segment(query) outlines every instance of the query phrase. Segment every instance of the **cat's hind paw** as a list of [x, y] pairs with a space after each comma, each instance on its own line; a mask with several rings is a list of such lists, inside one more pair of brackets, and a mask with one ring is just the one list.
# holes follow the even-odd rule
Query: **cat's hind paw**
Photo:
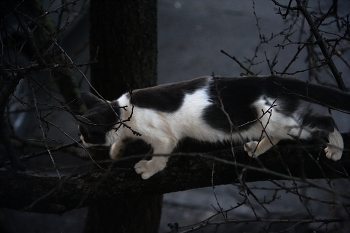
[[140, 161], [134, 166], [136, 173], [141, 174], [142, 178], [143, 179], [147, 179], [149, 178], [158, 172], [163, 170], [166, 166], [166, 165], [168, 158], [166, 157], [155, 157], [150, 160], [151, 161], [143, 160]]
[[327, 158], [336, 161], [341, 159], [344, 146], [343, 138], [342, 137], [338, 130], [335, 128], [334, 127], [334, 131], [330, 133], [329, 134], [328, 138], [329, 142], [328, 146], [324, 149]]
[[259, 154], [256, 154], [257, 147], [259, 142], [257, 141], [250, 141], [252, 142], [248, 142], [244, 144], [244, 149], [248, 154], [251, 157], [255, 158], [259, 156]]
[[342, 155], [342, 150], [334, 146], [330, 145], [328, 145], [324, 150], [326, 154], [326, 156], [328, 159], [332, 159], [333, 161], [337, 161], [341, 159]]

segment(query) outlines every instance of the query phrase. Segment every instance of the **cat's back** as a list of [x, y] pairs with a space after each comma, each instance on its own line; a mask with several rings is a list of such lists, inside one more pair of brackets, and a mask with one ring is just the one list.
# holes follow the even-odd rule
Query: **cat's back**
[[182, 105], [187, 94], [192, 94], [197, 91], [206, 89], [211, 81], [211, 77], [201, 77], [187, 81], [176, 83], [160, 85], [153, 87], [141, 89], [136, 90], [131, 93], [130, 98], [130, 102], [135, 106], [142, 108], [147, 108], [160, 111], [171, 113], [177, 111]]
[[206, 76], [187, 81], [169, 84], [160, 85], [153, 87], [135, 90], [128, 96], [132, 105], [142, 108], [147, 108], [159, 111], [170, 113], [176, 112], [181, 107], [184, 102], [186, 95], [190, 95], [198, 91], [202, 91], [207, 93], [207, 98], [217, 103], [221, 97], [226, 105], [228, 101], [235, 107], [248, 107], [258, 99], [265, 95], [272, 96], [277, 95], [276, 90], [276, 83], [280, 82], [282, 78], [271, 76], [261, 77], [257, 76], [253, 77], [220, 77]]

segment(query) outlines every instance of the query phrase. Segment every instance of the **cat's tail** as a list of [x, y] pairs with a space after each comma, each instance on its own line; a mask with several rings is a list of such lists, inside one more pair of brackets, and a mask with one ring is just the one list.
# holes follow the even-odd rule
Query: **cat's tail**
[[341, 91], [334, 88], [329, 87], [320, 85], [317, 85], [295, 79], [288, 79], [284, 78], [274, 77], [273, 83], [279, 86], [278, 90], [281, 90], [280, 94], [284, 96], [293, 95], [297, 95], [299, 99], [309, 102], [315, 103], [338, 111], [343, 112], [350, 114], [350, 93]]

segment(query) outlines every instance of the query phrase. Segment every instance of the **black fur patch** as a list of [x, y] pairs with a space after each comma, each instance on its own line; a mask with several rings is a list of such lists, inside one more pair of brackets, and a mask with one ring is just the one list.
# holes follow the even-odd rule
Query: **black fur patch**
[[336, 124], [333, 118], [329, 116], [321, 116], [306, 114], [303, 118], [303, 124], [304, 126], [308, 126], [311, 128], [316, 128], [326, 132], [329, 133], [333, 132], [336, 127]]
[[204, 120], [213, 127], [224, 131], [228, 133], [232, 131], [230, 125], [227, 115], [229, 116], [233, 127], [233, 132], [249, 129], [251, 124], [255, 123], [258, 115], [257, 109], [256, 109], [251, 105], [261, 97], [266, 97], [278, 100], [281, 105], [283, 113], [286, 115], [292, 114], [300, 104], [296, 95], [286, 95], [283, 91], [283, 89], [274, 83], [274, 79], [270, 77], [258, 77], [236, 78], [222, 78], [214, 77], [209, 90], [210, 98], [214, 104], [205, 109], [204, 116]]
[[190, 94], [203, 87], [207, 84], [207, 78], [199, 78], [188, 81], [173, 84], [161, 85], [154, 87], [136, 90], [132, 92], [131, 99], [132, 104], [138, 107], [151, 109], [169, 113], [177, 111], [181, 106], [184, 100], [185, 94]]
[[232, 131], [235, 131], [244, 129], [247, 122], [255, 120], [257, 114], [254, 109], [250, 107], [255, 100], [261, 96], [261, 92], [252, 91], [251, 83], [248, 79], [214, 78], [214, 82], [210, 86], [209, 92], [211, 100], [214, 104], [206, 108], [203, 116], [205, 121], [212, 127], [222, 130], [228, 133], [232, 130], [227, 116], [229, 116], [233, 125]]

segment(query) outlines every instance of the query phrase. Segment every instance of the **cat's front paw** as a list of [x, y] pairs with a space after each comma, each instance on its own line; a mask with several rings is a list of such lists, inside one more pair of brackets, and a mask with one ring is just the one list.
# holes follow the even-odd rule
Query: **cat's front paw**
[[329, 159], [331, 159], [335, 161], [340, 160], [342, 156], [342, 150], [334, 146], [330, 145], [328, 145], [324, 150], [326, 154], [326, 157]]
[[167, 158], [157, 157], [158, 158], [153, 158], [151, 161], [143, 160], [140, 161], [134, 166], [136, 173], [141, 174], [141, 175], [143, 179], [147, 179], [154, 175], [156, 173], [162, 170], [166, 167]]
[[251, 157], [255, 158], [259, 156], [260, 155], [256, 153], [257, 148], [258, 144], [258, 142], [256, 141], [250, 141], [252, 142], [248, 142], [244, 144], [244, 149], [248, 154]]
[[153, 175], [155, 173], [151, 171], [150, 170], [148, 164], [149, 161], [143, 160], [139, 161], [139, 162], [135, 164], [134, 168], [136, 172], [136, 173], [141, 174], [141, 175], [143, 179], [147, 179]]

